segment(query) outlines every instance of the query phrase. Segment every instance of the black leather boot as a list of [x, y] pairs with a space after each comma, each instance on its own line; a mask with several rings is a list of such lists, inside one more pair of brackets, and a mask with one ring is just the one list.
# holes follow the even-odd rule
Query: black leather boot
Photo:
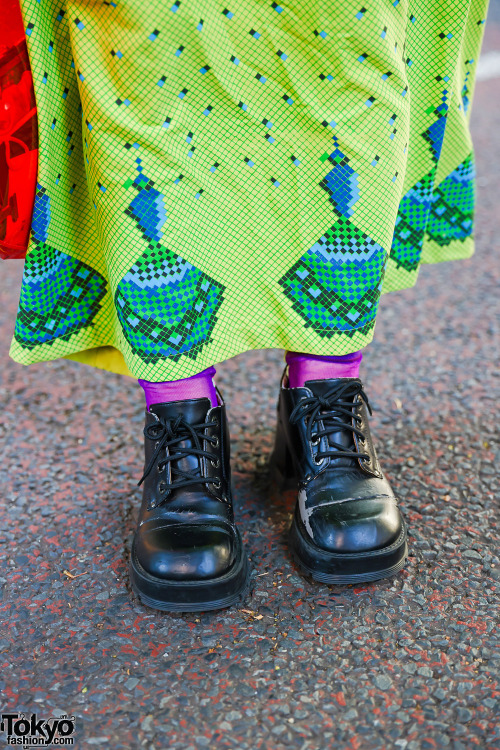
[[145, 439], [145, 460], [143, 500], [131, 552], [130, 573], [132, 586], [144, 604], [158, 609], [175, 612], [207, 611], [226, 607], [237, 602], [246, 590], [249, 577], [248, 562], [234, 521], [231, 488], [229, 434], [224, 403], [212, 408], [207, 398], [155, 404], [146, 412]]
[[288, 388], [285, 374], [278, 402], [278, 422], [275, 447], [272, 461], [282, 487], [298, 486], [298, 497], [289, 536], [291, 552], [302, 570], [317, 580], [326, 583], [351, 583], [376, 580], [397, 573], [404, 565], [407, 554], [406, 527], [389, 483], [382, 473], [372, 442], [368, 422], [369, 403], [359, 379], [354, 378], [308, 381], [305, 387]]

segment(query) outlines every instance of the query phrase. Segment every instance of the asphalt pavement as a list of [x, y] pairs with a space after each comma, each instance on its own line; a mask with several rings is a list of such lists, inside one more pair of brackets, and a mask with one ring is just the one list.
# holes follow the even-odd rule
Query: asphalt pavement
[[[276, 400], [284, 353], [260, 350], [236, 357], [218, 367], [218, 383], [228, 404], [232, 430], [237, 519], [252, 562], [252, 590], [239, 607], [209, 614], [172, 616], [143, 607], [131, 593], [127, 575], [128, 555], [141, 494], [136, 485], [142, 469], [143, 393], [132, 380], [62, 360], [25, 368], [7, 359], [23, 264], [13, 260], [0, 265], [0, 433], [2, 459], [0, 465], [0, 687], [3, 711], [35, 713], [43, 719], [64, 714], [76, 716], [75, 748], [201, 750], [205, 748], [322, 750], [326, 748], [413, 750], [499, 748], [498, 612], [500, 581], [498, 518], [498, 352], [500, 216], [500, 78], [493, 75], [477, 83], [473, 115], [473, 132], [478, 166], [477, 251], [471, 260], [423, 267], [416, 288], [383, 296], [374, 344], [367, 348], [361, 371], [374, 409], [372, 427], [380, 459], [398, 494], [409, 525], [410, 557], [404, 571], [395, 578], [361, 586], [325, 586], [301, 577], [285, 545], [293, 498], [280, 498], [270, 485], [266, 467], [273, 439]], [[500, 13], [495, 2], [487, 29], [484, 53], [500, 51]]]

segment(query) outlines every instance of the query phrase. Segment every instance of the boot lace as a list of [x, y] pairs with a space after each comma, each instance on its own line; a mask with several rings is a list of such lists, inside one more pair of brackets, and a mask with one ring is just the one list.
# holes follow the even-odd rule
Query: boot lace
[[[295, 406], [290, 415], [290, 422], [295, 424], [304, 418], [306, 425], [307, 440], [314, 444], [319, 444], [322, 437], [329, 437], [329, 446], [332, 450], [317, 451], [315, 458], [316, 463], [321, 463], [317, 459], [345, 457], [370, 460], [369, 454], [349, 448], [331, 439], [331, 434], [341, 430], [348, 430], [357, 435], [361, 442], [365, 442], [365, 435], [358, 425], [363, 420], [357, 411], [363, 400], [372, 415], [371, 406], [360, 382], [346, 382], [335, 384], [324, 396], [314, 396], [304, 398]], [[319, 422], [323, 422], [324, 429], [319, 429]]]
[[[158, 471], [162, 471], [170, 463], [172, 482], [162, 481], [163, 500], [171, 491], [201, 483], [211, 483], [220, 487], [220, 480], [215, 477], [202, 477], [199, 473], [191, 472], [180, 467], [177, 462], [186, 457], [193, 456], [210, 460], [215, 467], [219, 466], [219, 458], [215, 462], [213, 454], [203, 449], [201, 441], [205, 440], [218, 447], [219, 439], [214, 436], [206, 436], [205, 429], [210, 426], [217, 426], [217, 422], [213, 421], [208, 423], [190, 424], [180, 415], [174, 419], [158, 418], [159, 421], [146, 426], [144, 430], [144, 437], [157, 442], [156, 448], [138, 484], [139, 487], [153, 469], [161, 452], [165, 451], [167, 455], [157, 463]], [[191, 445], [181, 447], [180, 443], [187, 439], [191, 439]]]

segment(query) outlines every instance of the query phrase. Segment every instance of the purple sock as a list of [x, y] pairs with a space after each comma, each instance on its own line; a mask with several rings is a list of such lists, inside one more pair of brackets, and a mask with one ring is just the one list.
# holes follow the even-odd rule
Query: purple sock
[[138, 381], [144, 390], [147, 408], [149, 411], [150, 406], [159, 403], [192, 399], [205, 398], [209, 399], [212, 407], [218, 406], [218, 400], [213, 378], [216, 372], [216, 368], [212, 366], [193, 376], [183, 379], [173, 381], [159, 382], [152, 382], [138, 379]]
[[362, 352], [358, 351], [347, 355], [339, 356], [322, 356], [286, 351], [286, 360], [289, 370], [289, 388], [303, 387], [307, 380], [319, 380], [349, 377], [359, 378], [359, 368], [362, 358]]

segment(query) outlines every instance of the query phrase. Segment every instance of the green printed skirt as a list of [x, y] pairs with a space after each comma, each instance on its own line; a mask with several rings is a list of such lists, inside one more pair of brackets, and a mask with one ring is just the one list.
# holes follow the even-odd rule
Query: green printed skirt
[[250, 348], [284, 348], [321, 355], [350, 353], [371, 342], [380, 294], [414, 285], [420, 264], [469, 257], [473, 251], [474, 165], [469, 127], [470, 103], [486, 12], [486, 0], [148, 0], [21, 0], [39, 115], [40, 158], [36, 201], [11, 354], [23, 364], [68, 357], [156, 382], [186, 377]]

